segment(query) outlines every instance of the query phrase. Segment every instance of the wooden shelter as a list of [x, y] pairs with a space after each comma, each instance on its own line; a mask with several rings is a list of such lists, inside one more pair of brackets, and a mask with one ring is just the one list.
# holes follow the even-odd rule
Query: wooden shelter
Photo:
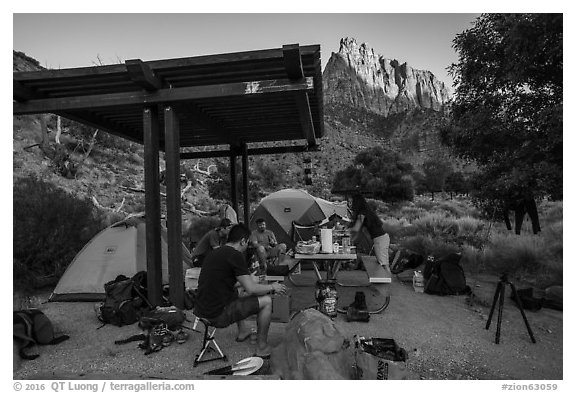
[[[144, 144], [146, 236], [148, 282], [150, 299], [155, 305], [161, 302], [159, 151], [164, 151], [166, 164], [166, 190], [170, 299], [176, 305], [182, 307], [184, 290], [181, 263], [180, 159], [229, 157], [232, 179], [237, 175], [237, 157], [241, 155], [244, 204], [244, 222], [248, 223], [248, 155], [312, 151], [317, 148], [317, 139], [323, 135], [323, 102], [320, 45], [302, 46], [293, 44], [274, 49], [152, 61], [128, 60], [123, 64], [67, 69], [13, 73], [13, 115], [52, 113], [65, 117], [136, 142]], [[232, 205], [237, 212], [238, 204], [236, 184], [231, 181]]]

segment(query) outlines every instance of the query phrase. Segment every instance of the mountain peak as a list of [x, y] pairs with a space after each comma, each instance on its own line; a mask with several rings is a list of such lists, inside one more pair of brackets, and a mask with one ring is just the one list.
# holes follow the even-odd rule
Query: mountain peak
[[355, 38], [345, 37], [340, 40], [339, 53], [333, 53], [324, 71], [323, 77], [324, 81], [325, 99], [329, 101], [343, 102], [356, 107], [362, 107], [370, 111], [386, 116], [390, 114], [403, 112], [413, 109], [429, 109], [440, 111], [449, 98], [448, 88], [429, 71], [412, 69], [406, 62], [401, 63], [395, 59], [388, 59], [376, 53], [372, 47], [366, 43], [358, 44]]

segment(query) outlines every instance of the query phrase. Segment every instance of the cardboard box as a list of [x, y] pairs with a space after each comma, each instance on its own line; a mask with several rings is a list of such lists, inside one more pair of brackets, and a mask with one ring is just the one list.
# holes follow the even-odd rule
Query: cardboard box
[[272, 295], [272, 321], [277, 322], [281, 322], [285, 323], [289, 322], [290, 318], [291, 304], [291, 295], [288, 291], [286, 294], [282, 295], [278, 294]]

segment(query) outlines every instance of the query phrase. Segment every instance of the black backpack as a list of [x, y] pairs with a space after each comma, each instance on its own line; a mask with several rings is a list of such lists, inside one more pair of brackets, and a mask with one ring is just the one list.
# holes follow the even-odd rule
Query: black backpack
[[138, 321], [143, 311], [147, 310], [149, 305], [142, 285], [143, 283], [142, 278], [145, 272], [139, 272], [132, 279], [122, 275], [117, 276], [116, 279], [106, 283], [104, 286], [106, 296], [105, 300], [97, 309], [98, 319], [106, 324], [112, 324], [118, 326], [130, 325]]
[[13, 336], [16, 343], [19, 348], [19, 354], [21, 358], [31, 360], [37, 358], [38, 354], [30, 355], [25, 353], [25, 350], [36, 345], [54, 345], [66, 340], [70, 337], [66, 335], [56, 336], [53, 325], [49, 318], [39, 309], [27, 309], [13, 312]]
[[425, 280], [424, 292], [429, 294], [444, 295], [461, 295], [471, 293], [471, 288], [467, 285], [464, 271], [460, 264], [461, 254], [451, 253], [437, 260], [432, 257], [427, 258], [423, 275]]

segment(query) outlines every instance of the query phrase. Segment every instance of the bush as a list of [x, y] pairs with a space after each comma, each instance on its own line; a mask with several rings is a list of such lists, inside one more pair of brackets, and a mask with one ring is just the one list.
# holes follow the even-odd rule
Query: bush
[[89, 240], [105, 226], [98, 212], [89, 200], [80, 198], [39, 179], [33, 176], [26, 178], [18, 179], [14, 185], [13, 192], [13, 248], [14, 284], [34, 288], [56, 283], [74, 257]]
[[425, 256], [433, 256], [437, 258], [441, 257], [450, 253], [459, 252], [461, 251], [459, 247], [453, 244], [446, 243], [442, 239], [424, 235], [408, 236], [400, 242], [401, 247], [415, 252]]

